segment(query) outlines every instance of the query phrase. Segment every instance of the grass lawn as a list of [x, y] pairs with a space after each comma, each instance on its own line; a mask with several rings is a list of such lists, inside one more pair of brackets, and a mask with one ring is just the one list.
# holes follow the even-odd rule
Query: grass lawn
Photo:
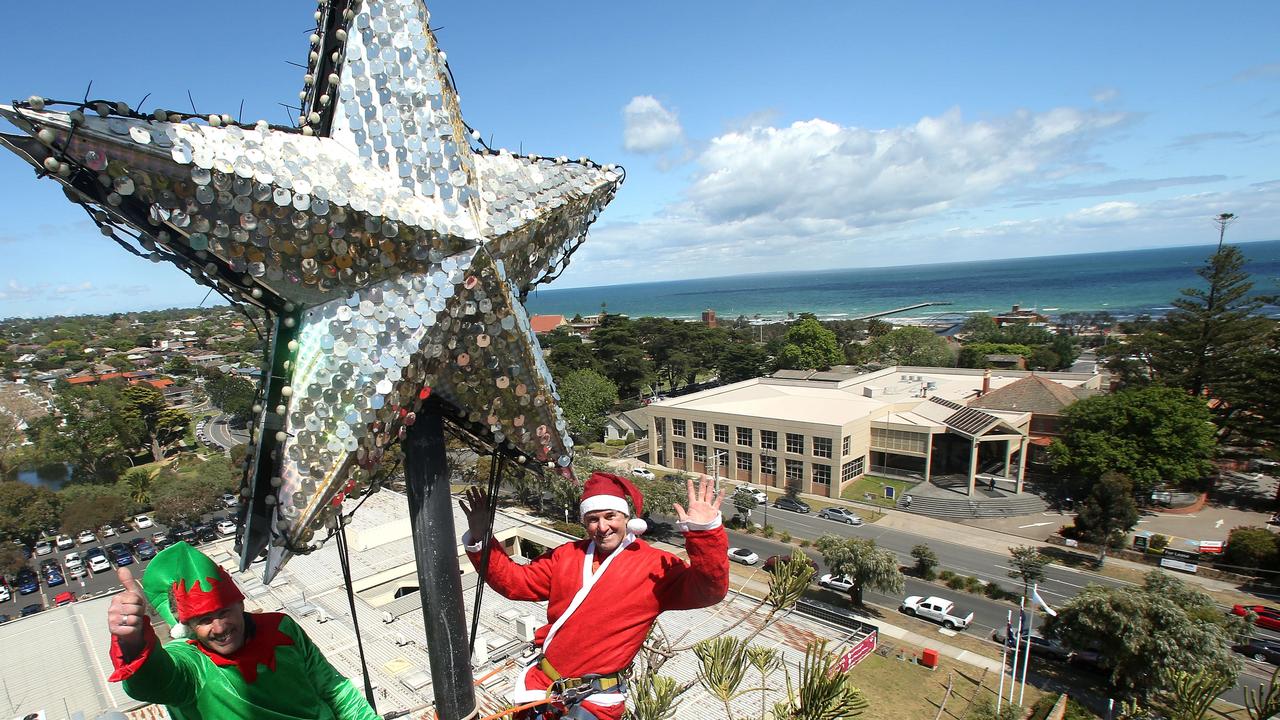
[[[936, 716], [940, 705], [947, 694], [948, 679], [952, 682], [951, 696], [947, 699], [943, 718], [965, 718], [973, 701], [985, 697], [994, 701], [999, 677], [945, 657], [941, 658], [937, 669], [931, 670], [915, 663], [913, 659], [920, 651], [909, 646], [901, 646], [907, 660], [898, 660], [896, 652], [886, 656], [871, 654], [850, 672], [855, 686], [862, 690], [870, 705], [862, 716], [882, 720], [927, 720]], [[1042, 693], [1028, 684], [1025, 701], [1028, 708]]]
[[[915, 481], [892, 479], [868, 475], [856, 481], [842, 492], [842, 497], [847, 500], [870, 503], [887, 507], [895, 507], [897, 497], [919, 483]], [[895, 490], [893, 499], [885, 498], [884, 486], [892, 486]]]

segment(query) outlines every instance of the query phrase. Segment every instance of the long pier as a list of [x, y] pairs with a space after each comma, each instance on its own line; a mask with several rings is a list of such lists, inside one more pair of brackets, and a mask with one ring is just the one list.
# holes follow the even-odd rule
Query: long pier
[[855, 318], [853, 320], [866, 320], [895, 314], [924, 307], [952, 305], [950, 302], [940, 301], [934, 301], [915, 304], [894, 309], [866, 315]]

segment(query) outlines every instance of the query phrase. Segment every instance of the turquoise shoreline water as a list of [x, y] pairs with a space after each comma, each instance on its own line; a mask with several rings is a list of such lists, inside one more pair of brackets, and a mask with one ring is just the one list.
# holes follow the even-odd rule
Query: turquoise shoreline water
[[[605, 303], [608, 311], [638, 317], [698, 318], [704, 309], [713, 309], [721, 319], [759, 316], [763, 319], [783, 319], [790, 313], [811, 312], [824, 319], [850, 318], [926, 302], [946, 302], [951, 304], [906, 312], [894, 318], [956, 316], [982, 311], [1001, 312], [1016, 304], [1052, 315], [1068, 311], [1105, 310], [1120, 318], [1142, 313], [1163, 314], [1183, 288], [1199, 286], [1202, 282], [1195, 272], [1215, 250], [1214, 245], [913, 266], [774, 273], [570, 289], [544, 289], [530, 295], [527, 305], [532, 314], [595, 315]], [[1280, 240], [1239, 244], [1246, 257], [1257, 293], [1280, 293], [1280, 244]], [[1269, 307], [1269, 314], [1276, 315], [1280, 309]]]

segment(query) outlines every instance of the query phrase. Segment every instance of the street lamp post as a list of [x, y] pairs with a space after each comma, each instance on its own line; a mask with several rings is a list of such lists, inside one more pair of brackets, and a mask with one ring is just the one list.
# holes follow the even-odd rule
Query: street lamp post
[[[767, 519], [769, 502], [767, 491], [765, 491], [766, 499], [764, 502], [764, 524], [768, 526], [768, 517]], [[762, 466], [763, 464], [763, 459], [766, 458], [773, 457], [768, 449], [761, 447]], [[773, 475], [775, 479], [777, 475], [776, 458], [775, 462]], [[762, 474], [762, 485], [763, 483], [763, 471]], [[772, 486], [772, 482], [768, 485]]]

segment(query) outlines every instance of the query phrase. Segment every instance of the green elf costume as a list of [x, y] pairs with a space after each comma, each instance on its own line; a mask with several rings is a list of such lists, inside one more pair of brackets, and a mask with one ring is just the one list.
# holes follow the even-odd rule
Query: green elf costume
[[109, 680], [123, 683], [124, 692], [137, 701], [165, 704], [174, 720], [227, 720], [235, 717], [268, 720], [375, 720], [379, 717], [352, 683], [333, 668], [294, 620], [281, 613], [245, 613], [245, 643], [229, 656], [216, 653], [194, 639], [185, 639], [189, 620], [241, 602], [245, 598], [225, 570], [187, 543], [178, 543], [157, 554], [143, 574], [142, 589], [152, 607], [172, 627], [171, 636], [178, 639], [161, 646], [149, 621], [143, 618], [144, 648], [136, 658], [126, 659], [116, 636], [112, 637], [111, 656], [115, 670]]

